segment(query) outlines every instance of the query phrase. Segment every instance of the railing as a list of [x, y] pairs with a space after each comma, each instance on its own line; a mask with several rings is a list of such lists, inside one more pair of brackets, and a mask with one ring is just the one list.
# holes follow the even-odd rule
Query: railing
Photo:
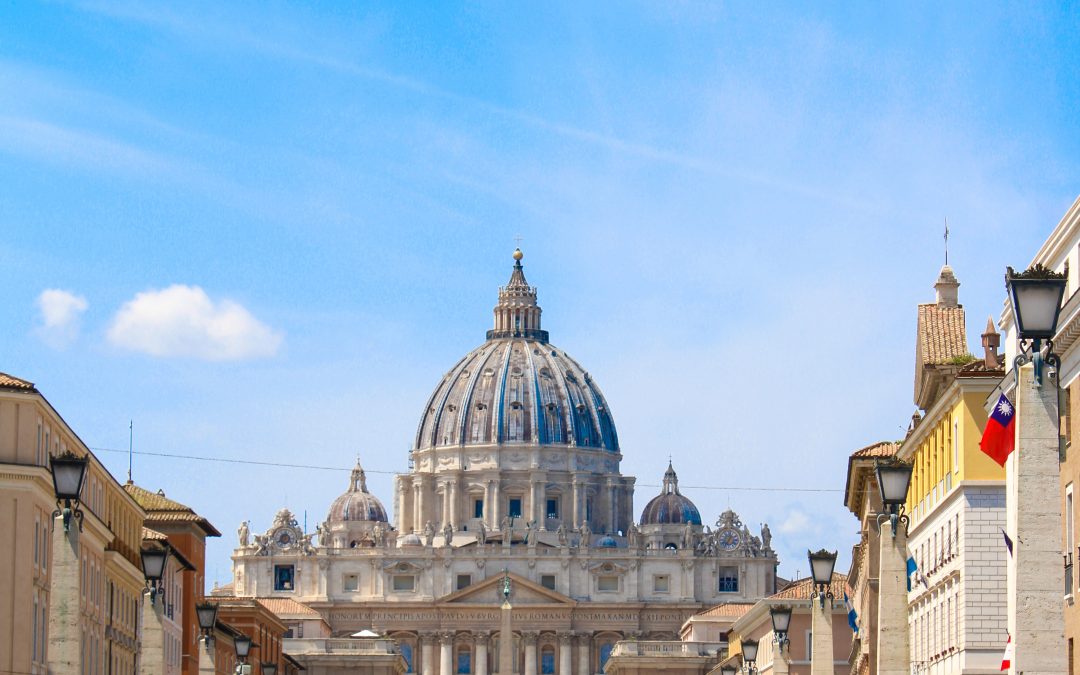
[[391, 639], [376, 638], [286, 638], [283, 641], [283, 651], [289, 654], [334, 654], [338, 653], [359, 654], [397, 654], [399, 650], [397, 642]]
[[728, 643], [667, 641], [636, 641], [630, 640], [617, 642], [611, 652], [611, 657], [626, 656], [663, 657], [698, 657], [702, 656], [726, 658]]

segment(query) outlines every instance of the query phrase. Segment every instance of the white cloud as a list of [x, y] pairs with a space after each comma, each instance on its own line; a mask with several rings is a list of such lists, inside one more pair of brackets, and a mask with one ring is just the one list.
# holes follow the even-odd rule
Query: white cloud
[[45, 289], [38, 297], [36, 301], [40, 314], [37, 332], [46, 343], [54, 348], [59, 349], [69, 346], [78, 336], [80, 328], [80, 316], [89, 307], [86, 299], [71, 292], [59, 289]]
[[119, 309], [108, 331], [108, 341], [119, 347], [160, 357], [187, 357], [213, 361], [238, 360], [274, 356], [282, 341], [282, 336], [255, 318], [250, 312], [238, 303], [225, 299], [214, 302], [201, 287], [175, 284], [167, 288], [139, 293]]
[[809, 516], [802, 511], [793, 509], [785, 520], [778, 527], [779, 533], [786, 534], [805, 533], [808, 529], [811, 523]]

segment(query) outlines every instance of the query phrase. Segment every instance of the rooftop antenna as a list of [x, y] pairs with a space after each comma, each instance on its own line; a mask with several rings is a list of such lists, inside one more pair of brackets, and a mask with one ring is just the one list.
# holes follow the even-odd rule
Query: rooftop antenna
[[128, 482], [132, 484], [132, 468], [133, 446], [133, 420], [129, 420], [129, 451]]
[[948, 266], [948, 244], [949, 232], [947, 220], [947, 215], [945, 218], [944, 240], [945, 254], [945, 265]]

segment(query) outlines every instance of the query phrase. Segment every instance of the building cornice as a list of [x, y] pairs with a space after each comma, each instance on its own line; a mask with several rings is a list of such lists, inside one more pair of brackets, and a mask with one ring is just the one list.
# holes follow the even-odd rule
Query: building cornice
[[943, 418], [950, 409], [962, 401], [963, 394], [971, 392], [976, 393], [985, 392], [989, 394], [995, 390], [1002, 380], [983, 377], [973, 378], [957, 376], [950, 384], [946, 391], [939, 397], [915, 427], [911, 434], [902, 442], [897, 454], [898, 459], [909, 460], [924, 439]]

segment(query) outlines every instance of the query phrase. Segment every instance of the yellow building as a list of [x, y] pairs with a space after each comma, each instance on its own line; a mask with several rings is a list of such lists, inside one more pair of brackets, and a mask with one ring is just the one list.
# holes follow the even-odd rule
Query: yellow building
[[1004, 374], [997, 351], [999, 337], [990, 322], [983, 337], [984, 356], [978, 360], [967, 352], [964, 309], [957, 301], [957, 279], [946, 265], [936, 284], [938, 302], [919, 306], [916, 356], [915, 403], [921, 410], [897, 453], [899, 458], [914, 465], [906, 508], [910, 518], [909, 549], [918, 567], [909, 597], [913, 673], [953, 673], [988, 672], [998, 668], [1006, 639], [1005, 550], [1001, 529], [1005, 522], [1005, 471], [978, 448], [987, 417], [984, 403]]
[[[0, 610], [0, 672], [46, 674], [46, 667], [61, 658], [82, 668], [81, 672], [133, 672], [136, 657], [139, 604], [143, 583], [139, 552], [144, 514], [32, 383], [0, 372], [0, 547], [8, 553], [0, 558], [0, 597], [8, 599]], [[69, 451], [89, 459], [82, 500], [83, 530], [78, 536], [77, 556], [63, 575], [55, 572], [53, 516], [56, 502], [49, 466], [49, 457]], [[60, 584], [73, 600], [68, 606], [77, 612], [77, 629], [69, 639], [50, 633], [50, 607], [56, 600]]]

